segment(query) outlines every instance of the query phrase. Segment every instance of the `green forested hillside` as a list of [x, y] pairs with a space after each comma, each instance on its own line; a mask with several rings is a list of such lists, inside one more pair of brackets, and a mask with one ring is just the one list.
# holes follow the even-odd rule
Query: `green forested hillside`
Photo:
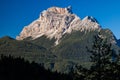
[[[90, 61], [90, 57], [91, 53], [89, 52], [88, 52], [87, 48], [92, 49], [92, 46], [95, 39], [94, 37], [100, 33], [102, 36], [107, 38], [108, 42], [114, 41], [116, 40], [114, 36], [111, 32], [111, 31], [107, 29], [104, 29], [100, 31], [100, 32], [96, 30], [97, 31], [85, 31], [87, 32], [74, 31], [70, 34], [66, 34], [60, 39], [60, 43], [59, 44], [55, 46], [54, 41], [55, 43], [55, 39], [49, 39], [44, 36], [41, 37], [34, 40], [30, 39], [30, 38], [23, 40], [19, 41], [11, 38], [9, 37], [4, 37], [0, 39], [0, 54], [6, 55], [10, 55], [9, 54], [13, 56], [18, 57], [18, 56], [23, 57], [27, 60], [32, 61], [30, 62], [34, 61], [38, 63], [41, 63], [46, 68], [48, 68], [54, 71], [63, 72], [68, 72], [76, 65], [82, 65], [86, 67], [90, 67], [91, 63]], [[118, 50], [119, 48], [115, 43], [113, 46], [113, 49]]]

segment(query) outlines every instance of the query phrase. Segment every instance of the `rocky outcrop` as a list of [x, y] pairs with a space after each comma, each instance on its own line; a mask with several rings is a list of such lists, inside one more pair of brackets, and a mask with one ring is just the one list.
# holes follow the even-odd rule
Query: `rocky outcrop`
[[70, 33], [75, 30], [77, 30], [84, 31], [84, 30], [88, 31], [93, 30], [100, 29], [100, 26], [95, 18], [88, 16], [86, 17], [82, 20], [76, 15], [72, 13], [71, 7], [63, 8], [56, 7], [52, 7], [45, 10], [42, 12], [41, 13], [39, 18], [31, 23], [30, 25], [24, 27], [22, 31], [19, 36], [17, 36], [16, 40], [22, 40], [28, 37], [32, 37], [32, 39], [35, 39], [44, 35], [51, 39], [54, 38], [56, 39], [56, 42], [54, 43], [58, 44], [61, 37], [66, 33]]

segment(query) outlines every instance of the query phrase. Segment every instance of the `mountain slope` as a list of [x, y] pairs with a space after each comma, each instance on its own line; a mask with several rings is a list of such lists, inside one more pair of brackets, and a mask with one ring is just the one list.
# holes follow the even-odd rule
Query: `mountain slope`
[[[46, 59], [53, 56], [51, 55], [53, 54], [49, 54], [52, 53], [45, 48], [39, 45], [34, 44], [29, 41], [24, 41], [26, 40], [20, 41], [18, 41], [13, 39], [9, 37], [4, 37], [0, 39], [0, 54], [6, 55], [10, 55], [18, 57], [18, 56], [23, 57], [28, 60], [38, 62], [39, 64], [41, 57], [43, 58], [48, 57]], [[44, 60], [43, 61], [44, 63]]]
[[77, 64], [84, 65], [82, 66], [89, 67], [91, 63], [90, 62], [90, 57], [91, 53], [88, 52], [86, 47], [89, 47], [87, 48], [91, 49], [94, 39], [94, 37], [100, 33], [102, 37], [106, 37], [108, 40], [108, 42], [112, 42], [113, 46], [113, 49], [117, 50], [120, 48], [114, 44], [115, 40], [114, 36], [110, 30], [108, 29], [102, 29], [98, 32], [97, 30], [93, 31], [86, 32], [74, 31], [70, 34], [65, 34], [61, 39], [59, 44], [55, 46], [54, 43], [55, 39], [51, 40], [48, 38], [44, 36], [38, 38], [33, 40], [28, 39], [20, 41], [15, 40], [9, 37], [5, 37], [0, 39], [0, 54], [4, 54], [7, 55], [9, 54], [15, 56], [19, 56], [23, 57], [28, 60], [30, 61], [34, 61], [38, 63], [40, 63], [45, 66], [43, 67], [49, 68], [54, 71], [63, 72], [68, 72]]

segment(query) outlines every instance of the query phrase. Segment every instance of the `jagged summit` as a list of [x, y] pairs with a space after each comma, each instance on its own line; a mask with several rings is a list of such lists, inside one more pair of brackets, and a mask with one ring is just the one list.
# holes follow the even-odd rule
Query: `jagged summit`
[[81, 24], [83, 27], [82, 29], [85, 30], [92, 30], [101, 29], [101, 27], [97, 20], [93, 17], [91, 16], [85, 16], [87, 17], [83, 18]]
[[99, 23], [94, 17], [90, 16], [86, 16], [83, 20], [90, 20], [92, 22]]
[[76, 15], [72, 13], [72, 9], [70, 6], [66, 8], [52, 7], [47, 9], [42, 12], [41, 13], [39, 18], [31, 23], [30, 25], [24, 27], [22, 31], [19, 36], [17, 36], [16, 40], [22, 40], [28, 37], [32, 37], [32, 39], [35, 39], [44, 35], [51, 39], [54, 38], [56, 39], [56, 42], [54, 43], [58, 44], [60, 39], [61, 39], [62, 35], [67, 34], [65, 33], [70, 33], [75, 30], [80, 31], [78, 30], [82, 31], [86, 31], [84, 30], [88, 31], [93, 30], [100, 29], [100, 26], [96, 19], [92, 17], [88, 16], [86, 17], [82, 20]]
[[69, 6], [65, 8], [54, 7], [48, 8], [47, 11], [56, 13], [61, 14], [65, 14], [72, 13], [72, 8], [73, 7]]

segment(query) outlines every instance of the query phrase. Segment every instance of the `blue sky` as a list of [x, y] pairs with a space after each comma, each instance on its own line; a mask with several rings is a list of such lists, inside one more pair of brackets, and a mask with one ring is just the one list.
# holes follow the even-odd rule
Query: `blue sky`
[[74, 13], [80, 17], [81, 19], [88, 15], [88, 16], [92, 16], [96, 18], [100, 24], [101, 24], [102, 28], [107, 28], [111, 29], [113, 33], [114, 33], [116, 37], [120, 39], [120, 0], [0, 0], [0, 37], [6, 36], [6, 35], [10, 36], [14, 38], [20, 33], [24, 26], [26, 26], [39, 17], [41, 11], [42, 11], [50, 7], [55, 6], [62, 7], [66, 7], [70, 5], [72, 6], [73, 12]]

